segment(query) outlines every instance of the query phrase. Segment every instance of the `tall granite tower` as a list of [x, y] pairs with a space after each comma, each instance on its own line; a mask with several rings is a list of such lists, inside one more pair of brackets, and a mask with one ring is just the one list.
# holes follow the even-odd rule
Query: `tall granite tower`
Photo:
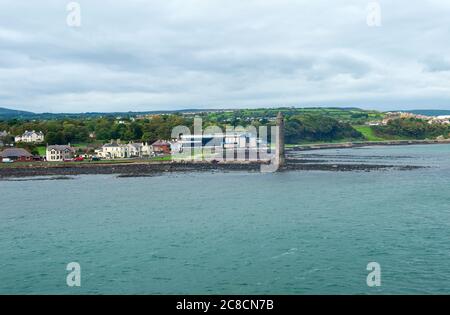
[[276, 141], [276, 158], [278, 161], [279, 168], [285, 165], [285, 125], [283, 113], [279, 112], [276, 119], [276, 123], [278, 127], [278, 133]]

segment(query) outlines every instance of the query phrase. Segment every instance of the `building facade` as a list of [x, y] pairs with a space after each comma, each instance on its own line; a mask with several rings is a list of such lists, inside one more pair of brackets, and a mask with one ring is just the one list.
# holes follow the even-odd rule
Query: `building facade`
[[37, 132], [33, 130], [34, 131], [25, 131], [20, 137], [20, 135], [15, 137], [15, 142], [35, 143], [40, 143], [44, 142], [44, 135], [41, 131]]
[[50, 162], [55, 162], [69, 160], [73, 158], [76, 150], [69, 145], [50, 145], [52, 146], [47, 146], [46, 153], [46, 160]]
[[231, 132], [227, 133], [208, 134], [200, 135], [181, 135], [180, 143], [183, 149], [198, 148], [208, 148], [239, 149], [257, 148], [259, 142], [258, 138], [250, 133], [246, 132]]
[[102, 147], [97, 153], [98, 156], [105, 159], [113, 159], [128, 158], [128, 149], [127, 145], [121, 144], [120, 141], [116, 142], [115, 141], [111, 141], [111, 142], [104, 145]]
[[136, 158], [140, 158], [150, 156], [152, 155], [152, 147], [145, 143], [135, 143], [131, 142], [126, 144], [120, 142], [120, 140], [115, 141], [111, 140], [111, 142], [103, 145], [100, 149], [96, 150], [96, 155], [101, 158], [106, 159], [115, 159]]

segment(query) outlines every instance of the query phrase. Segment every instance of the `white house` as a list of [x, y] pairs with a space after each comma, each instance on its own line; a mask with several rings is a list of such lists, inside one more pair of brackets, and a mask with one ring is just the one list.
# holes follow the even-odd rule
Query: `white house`
[[117, 142], [112, 141], [109, 143], [102, 146], [102, 148], [96, 151], [97, 155], [102, 158], [108, 159], [127, 158], [128, 156], [128, 149], [127, 145], [121, 144], [119, 139]]
[[148, 143], [144, 143], [141, 149], [141, 157], [149, 157], [154, 155], [153, 145], [152, 147], [152, 145]]
[[143, 144], [141, 143], [133, 143], [129, 142], [131, 143], [127, 144], [128, 149], [129, 157], [141, 157], [142, 155], [142, 150]]
[[106, 159], [112, 159], [135, 158], [141, 158], [145, 156], [150, 156], [152, 152], [152, 148], [146, 143], [135, 143], [131, 142], [127, 144], [123, 143], [120, 143], [120, 140], [115, 141], [111, 140], [111, 142], [104, 145], [99, 149], [95, 151], [98, 157]]
[[75, 151], [76, 150], [69, 145], [71, 144], [67, 145], [53, 145], [47, 146], [46, 151], [46, 160], [50, 162], [61, 161], [72, 159], [74, 155]]
[[20, 135], [15, 137], [15, 142], [37, 143], [42, 143], [44, 140], [44, 135], [41, 131], [37, 132], [33, 130], [34, 131], [25, 131], [20, 137]]

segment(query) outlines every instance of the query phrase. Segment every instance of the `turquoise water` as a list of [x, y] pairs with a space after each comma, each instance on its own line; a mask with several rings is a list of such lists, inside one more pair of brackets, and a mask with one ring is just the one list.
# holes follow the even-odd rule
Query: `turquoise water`
[[[352, 161], [375, 163], [426, 165], [432, 167], [410, 171], [336, 172], [311, 171], [269, 174], [251, 173], [199, 173], [171, 174], [146, 178], [119, 178], [102, 175], [78, 176], [74, 180], [52, 181], [0, 181], [2, 200], [0, 207], [0, 293], [54, 293], [71, 294], [84, 293], [253, 294], [311, 294], [450, 293], [450, 145], [385, 147], [307, 152], [303, 153], [327, 155], [335, 161]], [[366, 284], [366, 265], [373, 260], [381, 265], [382, 286], [370, 289]], [[66, 264], [77, 261], [81, 266], [81, 288], [69, 288], [66, 284]]]

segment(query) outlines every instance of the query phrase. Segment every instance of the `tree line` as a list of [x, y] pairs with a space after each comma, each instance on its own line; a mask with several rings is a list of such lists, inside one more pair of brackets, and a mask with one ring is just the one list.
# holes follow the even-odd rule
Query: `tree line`
[[376, 135], [380, 137], [389, 138], [403, 138], [423, 140], [424, 139], [434, 139], [441, 136], [445, 138], [449, 137], [450, 133], [450, 126], [442, 124], [430, 124], [426, 121], [420, 119], [412, 118], [406, 118], [402, 119], [394, 119], [389, 121], [386, 125], [382, 126], [374, 126], [373, 129]]
[[89, 119], [72, 119], [50, 120], [31, 121], [23, 120], [12, 120], [0, 122], [0, 131], [6, 130], [12, 135], [21, 135], [27, 130], [43, 131], [45, 138], [45, 143], [52, 144], [79, 143], [88, 143], [96, 141], [108, 141], [111, 139], [120, 139], [126, 141], [142, 141], [153, 142], [159, 139], [170, 139], [172, 128], [179, 125], [184, 125], [188, 127], [192, 127], [192, 120], [184, 118], [180, 115], [158, 115], [151, 118], [138, 120], [126, 118], [118, 120], [112, 117]]
[[[124, 141], [134, 141], [153, 142], [159, 139], [170, 139], [172, 130], [176, 126], [186, 126], [193, 131], [193, 116], [185, 116], [181, 114], [168, 114], [164, 115], [156, 115], [143, 119], [124, 118], [120, 119], [113, 117], [87, 118], [69, 118], [53, 120], [8, 120], [0, 121], [0, 132], [6, 129], [11, 135], [0, 140], [4, 143], [13, 143], [13, 135], [21, 135], [26, 130], [44, 131], [46, 144], [89, 143], [103, 143], [113, 139], [120, 139]], [[364, 140], [364, 136], [359, 131], [355, 130], [349, 122], [334, 118], [327, 115], [316, 113], [285, 115], [285, 137], [286, 143], [293, 144], [308, 142], [343, 141]], [[400, 138], [418, 139], [433, 138], [441, 136], [448, 137], [450, 133], [450, 125], [429, 124], [425, 121], [418, 119], [394, 119], [384, 126], [373, 126], [374, 134], [385, 139]], [[274, 118], [250, 119], [244, 115], [233, 115], [231, 121], [220, 121], [216, 114], [203, 113], [199, 115], [203, 121], [203, 129], [214, 124], [225, 131], [227, 126], [241, 126], [246, 127], [250, 125], [254, 127], [275, 125]]]

